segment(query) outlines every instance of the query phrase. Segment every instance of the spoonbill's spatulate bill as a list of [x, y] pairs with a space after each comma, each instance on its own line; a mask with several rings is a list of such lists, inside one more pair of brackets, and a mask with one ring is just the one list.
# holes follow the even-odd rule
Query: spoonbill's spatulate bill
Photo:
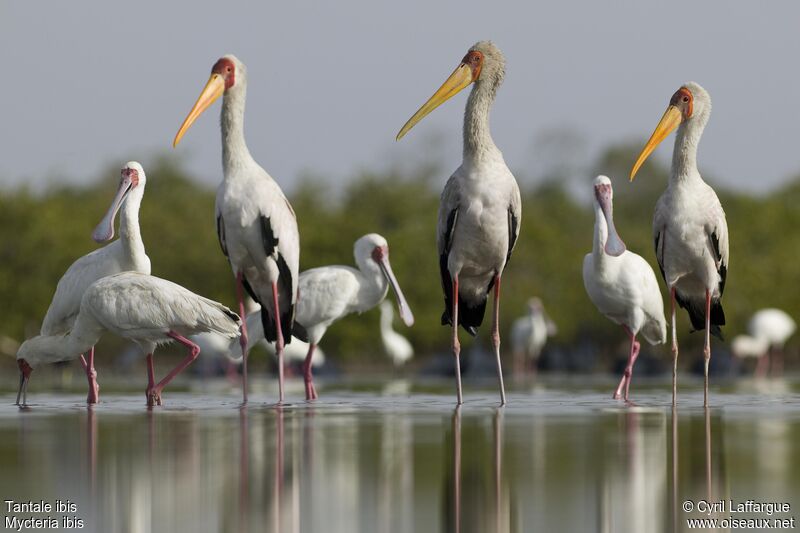
[[622, 378], [613, 395], [614, 399], [622, 398], [628, 402], [630, 384], [634, 365], [639, 353], [640, 345], [636, 338], [640, 332], [650, 344], [660, 344], [666, 342], [667, 328], [663, 308], [663, 301], [655, 274], [649, 264], [641, 256], [629, 251], [617, 233], [613, 221], [613, 191], [610, 179], [605, 176], [598, 176], [594, 182], [594, 205], [595, 217], [593, 250], [585, 256], [583, 264], [583, 279], [586, 290], [591, 300], [602, 314], [623, 327], [631, 341], [628, 361]]
[[[317, 395], [313, 382], [312, 361], [317, 346], [330, 326], [341, 318], [355, 312], [361, 313], [373, 308], [383, 301], [391, 285], [396, 297], [400, 317], [407, 326], [413, 326], [414, 317], [393, 272], [389, 259], [389, 247], [385, 238], [377, 234], [368, 234], [358, 239], [354, 245], [354, 257], [358, 268], [337, 265], [314, 268], [301, 273], [299, 279], [299, 290], [302, 297], [298, 300], [295, 328], [297, 338], [310, 344], [304, 365], [304, 376], [307, 400], [316, 399]], [[247, 321], [252, 321], [249, 315]]]
[[697, 83], [688, 82], [675, 92], [664, 115], [639, 156], [631, 172], [632, 181], [645, 160], [672, 131], [677, 130], [668, 187], [657, 202], [653, 222], [653, 231], [656, 257], [670, 293], [672, 314], [673, 390], [673, 405], [677, 396], [677, 368], [678, 348], [676, 328], [675, 303], [686, 309], [695, 330], [705, 330], [704, 355], [705, 364], [704, 405], [708, 406], [708, 371], [711, 354], [710, 334], [722, 338], [720, 326], [726, 323], [721, 301], [726, 282], [729, 258], [728, 230], [725, 214], [714, 190], [704, 182], [697, 168], [697, 148], [703, 131], [711, 113], [711, 99], [709, 93]]
[[[247, 78], [245, 65], [232, 55], [226, 55], [217, 61], [213, 67], [210, 79], [176, 135], [172, 146], [177, 146], [185, 133], [202, 113], [222, 95], [223, 100], [221, 114], [223, 180], [217, 191], [216, 204], [216, 223], [220, 245], [230, 264], [237, 281], [237, 293], [240, 315], [245, 316], [244, 290], [261, 305], [261, 313], [266, 339], [275, 343], [279, 361], [279, 400], [283, 402], [283, 345], [291, 341], [297, 295], [299, 263], [299, 235], [294, 211], [278, 185], [263, 168], [256, 163], [246, 146], [243, 128]], [[243, 400], [247, 402], [247, 332], [244, 324], [240, 341], [243, 355]]]
[[[146, 254], [140, 231], [138, 215], [146, 183], [145, 173], [140, 163], [131, 161], [122, 168], [119, 186], [113, 201], [106, 214], [94, 231], [92, 237], [96, 242], [105, 242], [114, 238], [114, 222], [118, 211], [120, 215], [120, 237], [112, 243], [80, 258], [73, 263], [59, 281], [50, 306], [43, 321], [40, 334], [46, 336], [65, 335], [71, 330], [78, 315], [82, 297], [88, 287], [100, 278], [125, 271], [132, 271], [149, 274], [151, 270], [150, 260]], [[88, 357], [80, 356], [89, 384], [88, 403], [96, 403], [100, 397], [94, 364], [94, 346], [88, 349]]]
[[489, 128], [489, 112], [505, 73], [505, 58], [492, 42], [482, 41], [471, 47], [455, 70], [439, 89], [409, 120], [396, 136], [398, 140], [435, 108], [471, 84], [473, 88], [468, 99], [464, 118], [463, 139], [464, 143], [462, 164], [449, 179], [442, 194], [438, 217], [437, 240], [445, 302], [442, 325], [452, 325], [452, 347], [456, 365], [457, 393], [458, 404], [463, 404], [459, 356], [458, 324], [462, 325], [471, 335], [475, 335], [483, 319], [489, 291], [494, 290], [492, 342], [496, 358], [501, 404], [506, 404], [500, 356], [499, 314], [501, 277], [518, 237], [521, 214], [521, 198], [517, 183], [492, 139]]
[[[195, 294], [179, 285], [157, 277], [135, 272], [125, 272], [101, 278], [87, 288], [81, 300], [79, 312], [69, 333], [37, 336], [22, 344], [16, 356], [21, 375], [17, 403], [26, 403], [27, 387], [31, 373], [40, 364], [72, 359], [94, 346], [106, 331], [136, 342], [147, 356], [148, 382], [146, 393], [148, 406], [161, 405], [161, 390], [199, 355], [199, 347], [185, 337], [204, 332], [212, 332], [230, 338], [239, 337], [241, 320], [236, 314], [221, 304]], [[176, 340], [190, 350], [188, 356], [159, 382], [155, 383], [152, 357], [156, 346]]]

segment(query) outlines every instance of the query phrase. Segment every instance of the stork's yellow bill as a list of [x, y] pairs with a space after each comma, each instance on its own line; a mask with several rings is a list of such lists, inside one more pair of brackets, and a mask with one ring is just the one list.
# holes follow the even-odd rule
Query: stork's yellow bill
[[674, 105], [670, 105], [664, 114], [639, 156], [630, 174], [630, 181], [634, 180], [636, 174], [644, 162], [660, 143], [672, 132], [679, 126], [682, 120], [682, 112]]

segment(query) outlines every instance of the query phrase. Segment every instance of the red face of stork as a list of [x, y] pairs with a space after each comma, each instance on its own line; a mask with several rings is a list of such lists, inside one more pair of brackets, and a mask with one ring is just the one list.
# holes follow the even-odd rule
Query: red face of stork
[[694, 111], [694, 96], [688, 87], [684, 86], [677, 91], [672, 96], [668, 107], [650, 138], [640, 154], [631, 172], [630, 179], [632, 182], [639, 169], [648, 157], [663, 140], [682, 123], [692, 118]]
[[193, 107], [182, 124], [173, 141], [173, 147], [176, 147], [185, 133], [202, 113], [221, 96], [228, 90], [235, 86], [239, 72], [241, 64], [235, 57], [229, 55], [221, 58], [216, 62], [212, 68], [211, 75], [207, 83]]
[[143, 168], [138, 162], [129, 162], [121, 171], [121, 177], [118, 190], [110, 207], [106, 214], [93, 232], [92, 237], [96, 242], [105, 242], [113, 238], [114, 234], [114, 222], [117, 213], [130, 193], [140, 185], [145, 180]]

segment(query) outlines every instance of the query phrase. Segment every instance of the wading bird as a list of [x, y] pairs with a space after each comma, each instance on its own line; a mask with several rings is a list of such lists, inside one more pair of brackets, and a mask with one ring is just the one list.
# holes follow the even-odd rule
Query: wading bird
[[649, 264], [640, 256], [628, 250], [616, 231], [613, 220], [613, 192], [610, 180], [607, 176], [598, 176], [594, 181], [594, 205], [595, 217], [593, 251], [585, 256], [583, 264], [583, 279], [586, 290], [591, 300], [602, 314], [617, 324], [621, 325], [630, 339], [630, 349], [628, 361], [622, 378], [613, 395], [614, 399], [622, 398], [628, 402], [630, 384], [634, 365], [639, 353], [640, 345], [636, 338], [639, 333], [653, 345], [666, 342], [667, 328], [663, 308], [663, 301], [656, 276]]
[[[299, 267], [299, 237], [295, 213], [278, 185], [263, 168], [256, 163], [246, 146], [243, 128], [247, 80], [245, 65], [232, 55], [226, 55], [215, 63], [209, 80], [175, 137], [172, 146], [177, 146], [184, 134], [201, 114], [222, 95], [221, 123], [223, 180], [217, 191], [216, 204], [216, 224], [220, 245], [230, 264], [237, 281], [237, 293], [240, 315], [245, 316], [244, 291], [260, 304], [262, 321], [267, 341], [275, 343], [279, 362], [279, 401], [283, 402], [283, 358], [284, 344], [291, 341], [295, 306], [297, 299], [297, 283]], [[240, 341], [243, 354], [243, 401], [247, 403], [247, 332], [244, 324]]]
[[[773, 376], [782, 374], [783, 368], [783, 359], [784, 345], [796, 330], [796, 322], [785, 312], [776, 308], [765, 308], [754, 313], [748, 323], [748, 331], [750, 336], [767, 342], [767, 348], [764, 352], [765, 358], [769, 359], [770, 372]], [[766, 374], [766, 367], [763, 372]]]
[[511, 330], [511, 340], [515, 374], [521, 376], [529, 372], [535, 375], [537, 367], [537, 363], [548, 337], [555, 335], [558, 327], [547, 317], [540, 298], [531, 298], [528, 302], [528, 313], [514, 321]]
[[393, 330], [392, 325], [394, 314], [391, 304], [387, 301], [383, 301], [380, 305], [380, 330], [382, 343], [386, 353], [392, 360], [395, 366], [402, 366], [413, 357], [414, 351], [413, 347], [409, 341], [405, 337]]
[[671, 297], [671, 315], [673, 366], [673, 405], [676, 401], [678, 346], [676, 328], [676, 303], [687, 310], [694, 330], [705, 330], [704, 353], [704, 405], [708, 407], [708, 372], [711, 353], [710, 334], [722, 338], [720, 326], [726, 324], [721, 299], [725, 286], [729, 260], [728, 230], [724, 211], [714, 191], [701, 177], [696, 164], [698, 144], [711, 112], [711, 97], [698, 83], [688, 82], [675, 92], [665, 113], [638, 158], [631, 172], [631, 182], [646, 159], [673, 130], [677, 130], [668, 187], [656, 204], [653, 222], [653, 231], [656, 257]]
[[[241, 320], [236, 314], [221, 304], [195, 294], [179, 285], [157, 277], [135, 272], [124, 272], [102, 278], [91, 285], [84, 293], [74, 325], [68, 334], [37, 336], [23, 343], [16, 356], [21, 375], [17, 403], [22, 399], [25, 405], [27, 386], [32, 371], [40, 364], [72, 359], [94, 346], [106, 331], [137, 343], [146, 355], [148, 372], [147, 406], [161, 405], [161, 392], [166, 385], [198, 356], [200, 348], [185, 337], [209, 331], [231, 338], [238, 338]], [[157, 346], [175, 340], [189, 349], [189, 355], [160, 381], [155, 383], [153, 367], [153, 352]]]
[[[362, 313], [373, 308], [385, 299], [390, 284], [395, 293], [400, 316], [405, 324], [410, 327], [414, 322], [414, 318], [390, 265], [388, 242], [379, 234], [368, 234], [358, 239], [354, 245], [354, 256], [358, 269], [348, 266], [337, 265], [314, 268], [303, 272], [299, 277], [299, 289], [301, 296], [298, 302], [294, 330], [296, 337], [310, 344], [304, 365], [304, 377], [307, 400], [316, 399], [317, 395], [313, 382], [311, 362], [316, 348], [329, 327], [338, 320], [354, 312]], [[248, 322], [252, 321], [251, 316], [246, 317]]]
[[489, 125], [489, 112], [505, 73], [505, 59], [500, 50], [490, 41], [481, 41], [472, 46], [455, 70], [439, 89], [409, 120], [398, 133], [397, 140], [403, 137], [410, 129], [438, 106], [468, 86], [474, 84], [466, 105], [463, 130], [463, 163], [449, 179], [442, 194], [438, 216], [437, 239], [445, 306], [441, 324], [452, 326], [452, 348], [456, 363], [457, 403], [463, 404], [459, 356], [458, 324], [474, 336], [484, 317], [488, 293], [494, 288], [492, 340], [497, 366], [501, 404], [506, 404], [500, 356], [499, 314], [501, 277], [518, 237], [521, 214], [521, 199], [518, 185], [491, 137]]
[[[138, 215], [146, 183], [145, 173], [139, 162], [128, 162], [122, 169], [118, 190], [106, 214], [91, 235], [96, 242], [105, 242], [113, 238], [115, 217], [120, 212], [120, 237], [112, 243], [80, 258], [73, 263], [59, 281], [51, 303], [42, 324], [40, 335], [47, 336], [63, 335], [69, 333], [78, 315], [82, 297], [87, 288], [100, 278], [121, 272], [132, 271], [149, 274], [151, 270], [150, 260], [146, 254], [140, 231]], [[89, 384], [88, 403], [98, 403], [99, 389], [96, 378], [97, 374], [94, 365], [94, 347], [90, 346], [87, 356], [80, 355], [81, 362], [86, 372]]]

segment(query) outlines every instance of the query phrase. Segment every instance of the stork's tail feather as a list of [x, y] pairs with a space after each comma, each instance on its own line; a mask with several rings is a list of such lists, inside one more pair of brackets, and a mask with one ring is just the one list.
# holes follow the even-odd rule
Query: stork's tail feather
[[[292, 305], [286, 310], [282, 310], [280, 318], [282, 337], [283, 335], [284, 345], [290, 344], [292, 339], [294, 320], [294, 305]], [[262, 306], [261, 313], [261, 319], [265, 337], [268, 342], [273, 343], [277, 341], [277, 335], [276, 322], [267, 309]]]
[[[477, 329], [482, 323], [485, 311], [487, 300], [484, 299], [476, 305], [471, 305], [459, 300], [458, 318], [459, 323], [473, 338], [477, 333]], [[441, 325], [448, 325], [452, 326], [452, 318], [450, 310], [452, 303], [446, 300], [446, 308], [442, 315], [441, 320]]]
[[[702, 301], [696, 301], [683, 297], [676, 292], [676, 300], [680, 307], [687, 310], [693, 328], [692, 332], [697, 331], [705, 330], [705, 303]], [[719, 339], [724, 340], [721, 328], [726, 322], [723, 308], [720, 299], [716, 299], [711, 301], [710, 316], [710, 333]]]

